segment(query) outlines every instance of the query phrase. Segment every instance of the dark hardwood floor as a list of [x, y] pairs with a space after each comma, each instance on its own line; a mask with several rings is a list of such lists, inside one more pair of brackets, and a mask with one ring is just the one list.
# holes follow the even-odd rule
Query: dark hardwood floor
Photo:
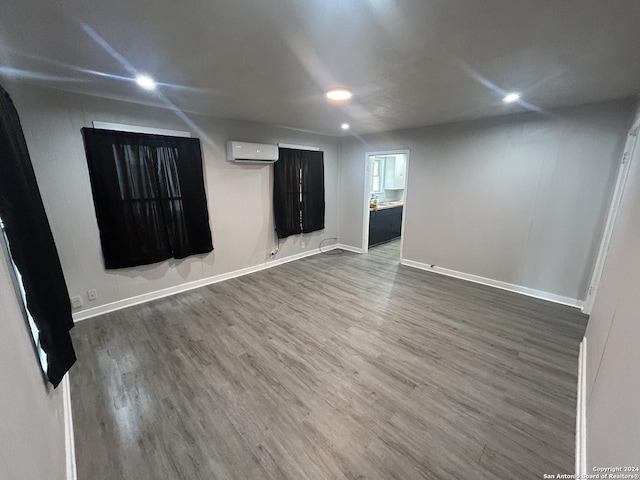
[[573, 473], [578, 346], [588, 318], [571, 308], [398, 265], [398, 242], [391, 242], [362, 255], [335, 251], [81, 322], [72, 331], [79, 358], [71, 376], [79, 480], [271, 479], [275, 480], [338, 479], [541, 479], [544, 473]]

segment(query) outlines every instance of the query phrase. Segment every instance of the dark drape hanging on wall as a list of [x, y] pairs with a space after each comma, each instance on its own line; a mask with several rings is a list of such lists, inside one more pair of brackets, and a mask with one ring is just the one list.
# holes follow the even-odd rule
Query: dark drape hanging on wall
[[47, 357], [48, 368], [47, 377], [54, 387], [60, 383], [65, 374], [75, 362], [76, 358], [69, 331], [73, 326], [72, 314], [69, 296], [55, 244], [42, 201], [17, 112], [7, 92], [0, 85], [0, 215], [4, 222], [12, 258], [22, 277], [28, 309], [39, 331], [40, 344]]
[[301, 218], [300, 177], [300, 167], [302, 151], [282, 148], [279, 151], [279, 158], [274, 165], [274, 183], [273, 198], [275, 222], [276, 231], [279, 238], [284, 238], [302, 232]]
[[108, 270], [159, 262], [171, 258], [183, 258], [190, 255], [207, 253], [213, 250], [204, 183], [200, 143], [198, 139], [84, 128], [83, 133], [91, 182], [105, 265]]
[[303, 233], [324, 229], [325, 208], [323, 152], [283, 148], [279, 148], [279, 160], [274, 163], [274, 184], [273, 199], [276, 231], [279, 238], [284, 238], [294, 234]]
[[306, 233], [324, 229], [325, 213], [324, 167], [323, 160], [323, 152], [315, 151], [305, 151], [301, 165], [302, 213], [302, 231]]

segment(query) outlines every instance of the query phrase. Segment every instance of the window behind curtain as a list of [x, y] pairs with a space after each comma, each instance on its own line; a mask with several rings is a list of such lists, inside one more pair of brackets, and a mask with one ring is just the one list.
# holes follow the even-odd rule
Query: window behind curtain
[[207, 253], [213, 250], [204, 185], [200, 144], [198, 139], [133, 133], [84, 128], [83, 132], [96, 213], [106, 268], [111, 269], [154, 263], [173, 257], [180, 258], [196, 254]]
[[276, 231], [279, 238], [284, 238], [297, 233], [307, 233], [324, 229], [325, 209], [324, 174], [323, 152], [279, 148], [279, 159], [274, 165], [274, 190], [273, 194]]
[[46, 373], [48, 369], [47, 355], [42, 346], [40, 338], [40, 333], [34, 319], [29, 310], [26, 298], [25, 284], [22, 276], [11, 255], [9, 243], [6, 233], [4, 223], [0, 217], [0, 248], [5, 255], [8, 265], [13, 271], [12, 279], [15, 287], [17, 295], [22, 304], [23, 312], [31, 334], [34, 343], [34, 347], [40, 363], [43, 373]]

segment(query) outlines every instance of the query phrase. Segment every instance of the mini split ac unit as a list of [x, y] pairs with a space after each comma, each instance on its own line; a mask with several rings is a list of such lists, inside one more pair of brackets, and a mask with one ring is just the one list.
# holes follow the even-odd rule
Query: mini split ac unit
[[227, 160], [232, 162], [243, 163], [266, 164], [274, 163], [279, 157], [278, 145], [252, 143], [235, 141], [227, 141]]

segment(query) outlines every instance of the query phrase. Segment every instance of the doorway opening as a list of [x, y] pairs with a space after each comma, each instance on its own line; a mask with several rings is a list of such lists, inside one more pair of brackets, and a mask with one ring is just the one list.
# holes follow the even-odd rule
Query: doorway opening
[[400, 258], [402, 258], [403, 235], [406, 206], [407, 180], [409, 157], [409, 150], [392, 150], [394, 151], [369, 152], [365, 154], [365, 182], [363, 209], [362, 253], [366, 253], [371, 248], [392, 242], [400, 240]]

